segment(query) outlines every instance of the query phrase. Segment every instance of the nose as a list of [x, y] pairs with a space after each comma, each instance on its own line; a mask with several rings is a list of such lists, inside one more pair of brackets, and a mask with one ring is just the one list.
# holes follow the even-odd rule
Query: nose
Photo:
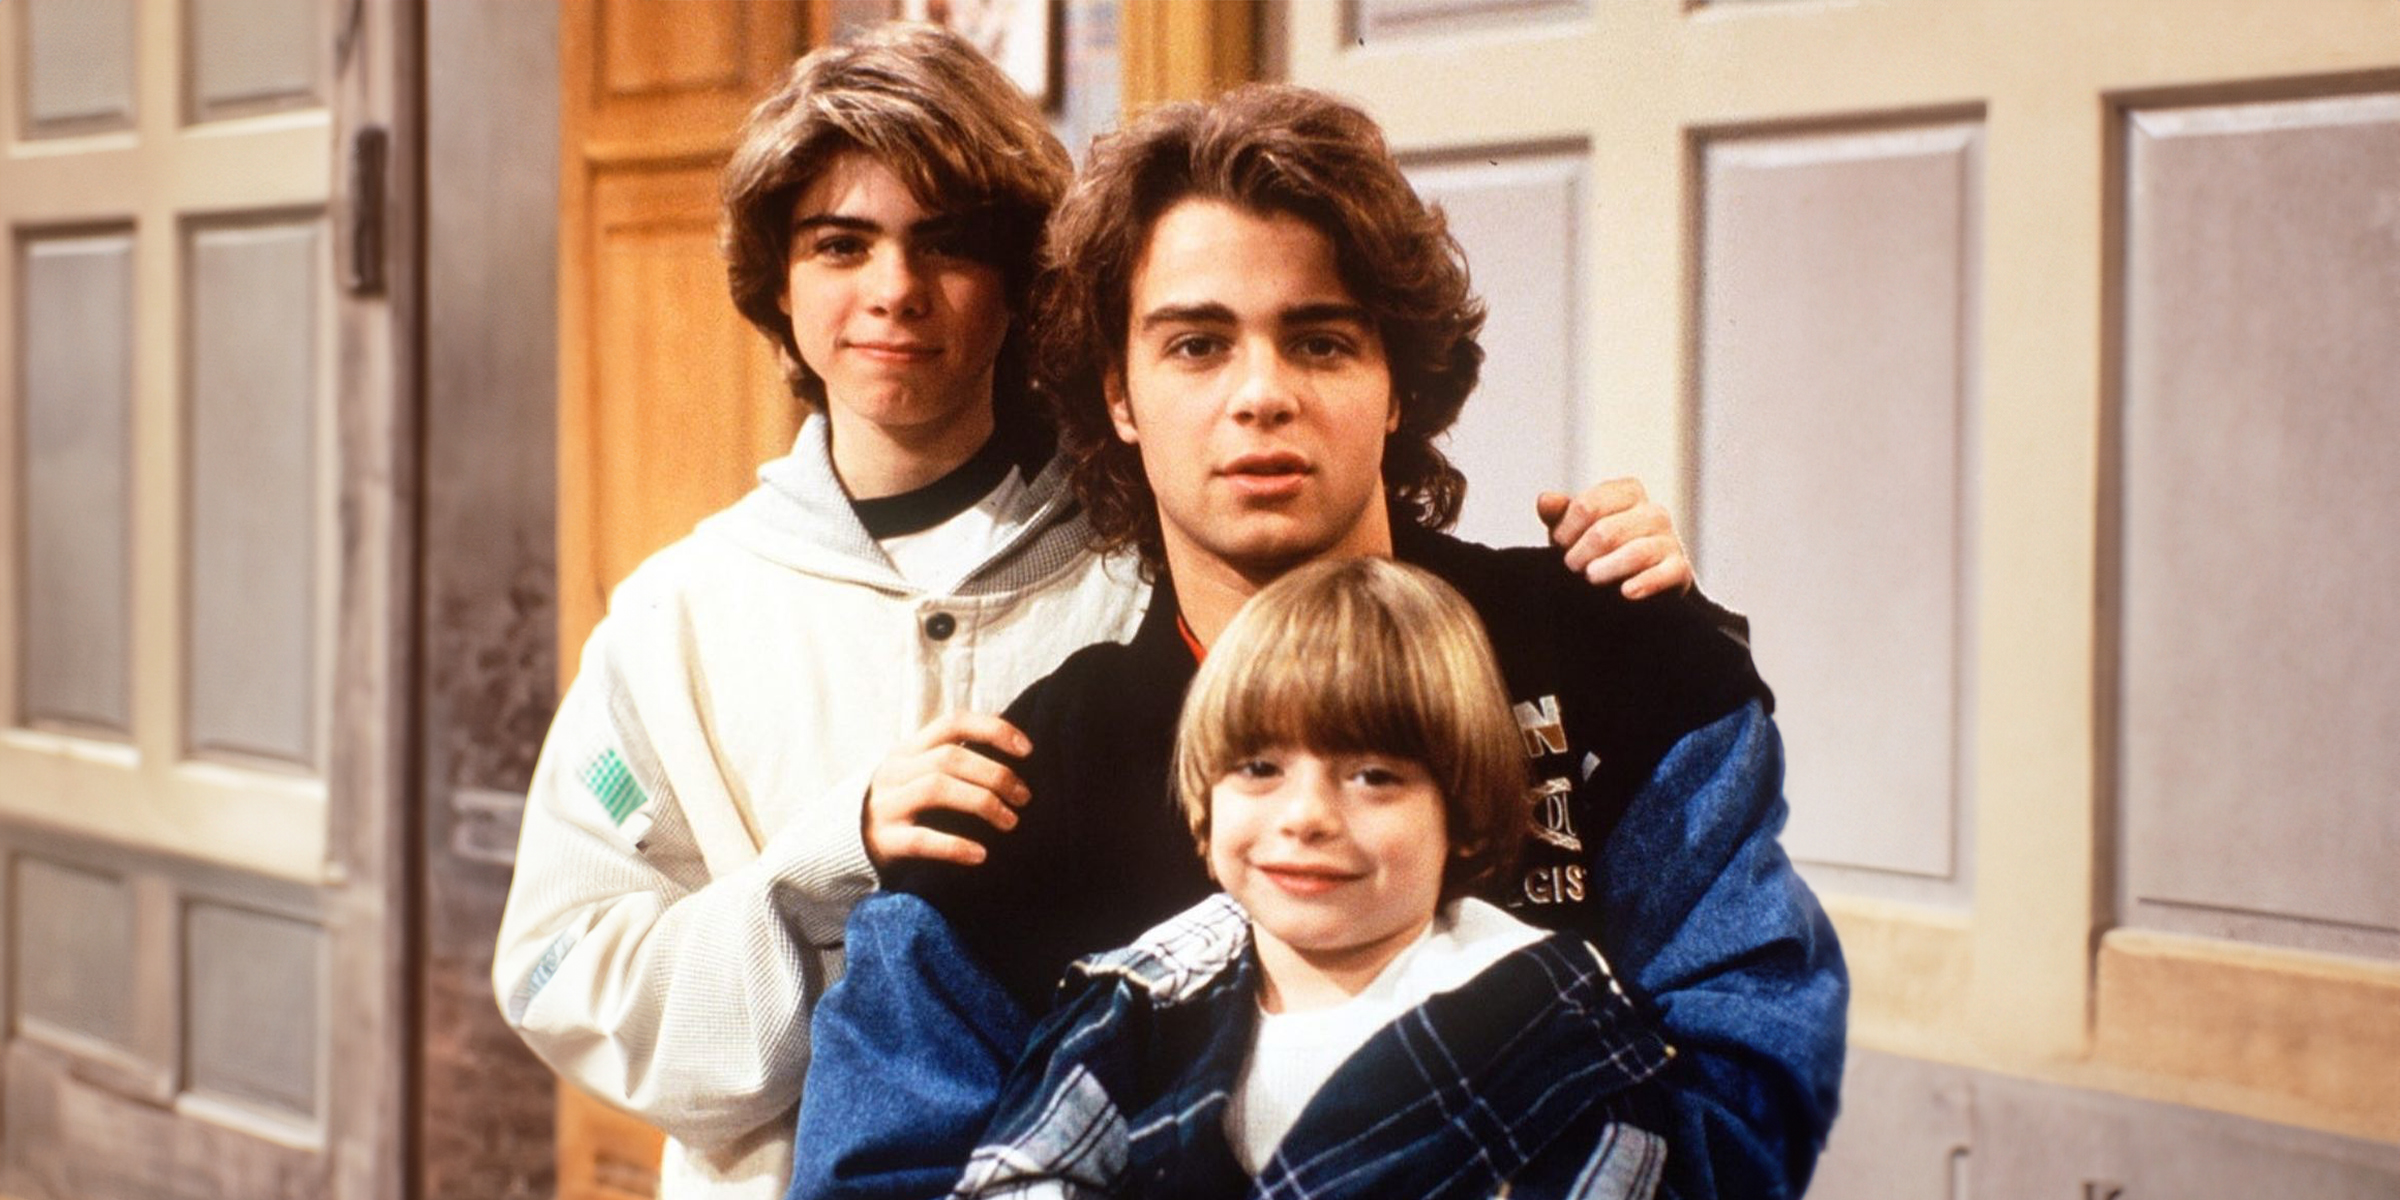
[[1296, 417], [1299, 401], [1298, 382], [1291, 366], [1275, 348], [1255, 346], [1242, 356], [1229, 407], [1236, 422], [1274, 428]]
[[927, 310], [930, 292], [924, 270], [915, 256], [903, 248], [886, 246], [873, 254], [862, 274], [861, 286], [868, 305], [877, 315], [922, 316]]
[[1338, 808], [1335, 802], [1338, 782], [1325, 771], [1296, 771], [1287, 778], [1276, 814], [1277, 831], [1300, 842], [1314, 842], [1333, 835], [1339, 824]]

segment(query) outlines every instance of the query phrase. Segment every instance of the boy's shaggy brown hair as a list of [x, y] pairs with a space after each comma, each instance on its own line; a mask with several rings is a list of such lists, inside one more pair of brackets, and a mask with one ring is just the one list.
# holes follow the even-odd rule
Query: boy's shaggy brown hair
[[969, 217], [972, 244], [1003, 274], [1009, 312], [1017, 318], [1002, 346], [996, 384], [1004, 395], [1023, 392], [1025, 316], [1042, 226], [1072, 178], [1072, 161], [1025, 95], [967, 42], [945, 29], [925, 24], [891, 24], [848, 42], [814, 50], [797, 61], [780, 86], [754, 109], [724, 176], [721, 242], [736, 308], [775, 345], [793, 394], [820, 410], [826, 403], [822, 381], [801, 361], [784, 305], [795, 202], [835, 159], [846, 153], [865, 153], [895, 172], [926, 209]]

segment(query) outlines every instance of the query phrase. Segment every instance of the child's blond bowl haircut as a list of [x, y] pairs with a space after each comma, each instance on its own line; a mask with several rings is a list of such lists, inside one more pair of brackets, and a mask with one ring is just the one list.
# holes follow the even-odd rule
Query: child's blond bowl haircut
[[1452, 900], [1505, 873], [1524, 838], [1527, 780], [1523, 747], [1486, 633], [1468, 603], [1448, 585], [1421, 569], [1367, 555], [1312, 564], [1289, 572], [1252, 597], [1211, 648], [1186, 697], [1178, 729], [1172, 773], [1180, 803], [1205, 857], [1209, 833], [1211, 789], [1241, 759], [1278, 746], [1302, 747], [1321, 754], [1373, 752], [1420, 763], [1440, 791], [1452, 854], [1443, 874], [1442, 900]]
[[1025, 380], [1023, 329], [1040, 231], [1073, 176], [1073, 162], [1031, 102], [999, 69], [956, 34], [930, 24], [894, 23], [802, 56], [778, 88], [753, 110], [724, 176], [722, 243], [733, 300], [741, 313], [775, 345], [794, 395], [821, 410], [824, 384], [800, 358], [783, 305], [795, 201], [842, 153], [863, 152], [896, 173], [927, 210], [972, 218], [980, 258], [1001, 270], [1013, 324], [1001, 351], [1000, 392], [1021, 393]]

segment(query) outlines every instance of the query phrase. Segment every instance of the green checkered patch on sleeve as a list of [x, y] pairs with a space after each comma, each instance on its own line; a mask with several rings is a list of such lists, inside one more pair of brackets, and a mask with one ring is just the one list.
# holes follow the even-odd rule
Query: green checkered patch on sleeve
[[623, 759], [613, 747], [604, 750], [584, 766], [577, 776], [609, 814], [613, 822], [620, 825], [643, 806], [647, 798], [629, 771]]

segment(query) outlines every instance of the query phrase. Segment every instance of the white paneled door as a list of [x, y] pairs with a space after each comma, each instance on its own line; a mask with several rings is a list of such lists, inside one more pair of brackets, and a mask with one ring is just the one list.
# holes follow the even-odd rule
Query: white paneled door
[[403, 1122], [396, 1042], [398, 839], [391, 835], [401, 741], [404, 424], [409, 299], [405, 127], [393, 128], [415, 64], [410, 6], [325, 0], [15, 0], [0, 7], [0, 739], [0, 945], [7, 1122], [0, 1126], [0, 1194], [15, 1196], [361, 1197], [398, 1195]]

